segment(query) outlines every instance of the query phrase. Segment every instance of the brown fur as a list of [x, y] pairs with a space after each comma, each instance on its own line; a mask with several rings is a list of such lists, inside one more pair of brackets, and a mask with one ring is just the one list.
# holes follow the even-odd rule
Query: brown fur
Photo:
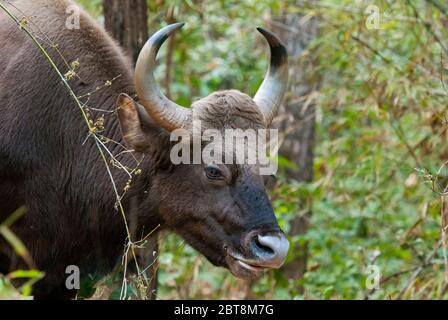
[[201, 121], [202, 129], [204, 130], [214, 128], [227, 129], [231, 128], [250, 129], [258, 129], [265, 128], [266, 126], [263, 116], [254, 102], [249, 96], [236, 90], [227, 90], [213, 93], [206, 97], [196, 102], [192, 105], [194, 115], [192, 119]]
[[[72, 264], [79, 266], [83, 276], [94, 273], [107, 274], [119, 260], [126, 237], [122, 218], [115, 208], [115, 197], [111, 182], [93, 139], [86, 140], [87, 128], [79, 110], [56, 74], [33, 43], [5, 13], [0, 12], [0, 223], [20, 206], [26, 205], [27, 214], [13, 225], [13, 230], [27, 246], [37, 267], [46, 272], [45, 278], [36, 284], [35, 293], [38, 298], [59, 298], [72, 296], [76, 293], [65, 289], [65, 267]], [[255, 228], [278, 229], [261, 177], [254, 175], [250, 168], [230, 166], [226, 169], [228, 181], [219, 187], [204, 179], [203, 165], [167, 165], [169, 152], [168, 134], [154, 123], [147, 115], [137, 113], [140, 105], [128, 101], [119, 104], [125, 126], [124, 130], [130, 147], [146, 155], [141, 166], [144, 173], [135, 178], [131, 189], [123, 200], [126, 212], [137, 210], [132, 222], [138, 226], [137, 235], [146, 234], [159, 224], [164, 228], [175, 230], [214, 264], [227, 267], [224, 245], [230, 245], [243, 254], [251, 255], [242, 244], [247, 231]], [[66, 8], [71, 2], [63, 0], [12, 0], [13, 4], [32, 20], [31, 29], [43, 31], [38, 33], [40, 39], [50, 38], [69, 62], [79, 59], [78, 77], [69, 82], [76, 95], [83, 95], [119, 75], [121, 76], [112, 84], [92, 95], [88, 106], [111, 111], [117, 109], [116, 101], [121, 92], [136, 98], [131, 66], [128, 60], [110, 37], [86, 14], [81, 14], [81, 30], [69, 30], [65, 28]], [[236, 90], [215, 93], [192, 105], [205, 127], [224, 128], [259, 128], [264, 126], [263, 118], [252, 99]], [[0, 272], [7, 272], [23, 266], [23, 261], [14, 254], [8, 244], [0, 240]], [[117, 117], [113, 114], [106, 117], [104, 135], [121, 144], [125, 144]], [[112, 173], [119, 190], [123, 190], [128, 178], [122, 170], [112, 167]], [[44, 45], [62, 72], [67, 71], [67, 67], [45, 39]], [[132, 156], [125, 154], [118, 159], [126, 165], [133, 166]], [[117, 153], [122, 150], [117, 144], [109, 144], [111, 151]], [[137, 203], [137, 208], [130, 208], [131, 201]], [[13, 13], [18, 11], [7, 5]], [[138, 144], [132, 137], [140, 139]]]

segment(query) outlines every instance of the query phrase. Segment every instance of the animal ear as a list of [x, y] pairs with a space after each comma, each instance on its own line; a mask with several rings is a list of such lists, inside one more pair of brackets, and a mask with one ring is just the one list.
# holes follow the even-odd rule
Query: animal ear
[[129, 148], [138, 152], [147, 153], [159, 148], [158, 144], [166, 141], [167, 133], [154, 122], [147, 113], [145, 109], [128, 95], [121, 93], [117, 102], [117, 109], [120, 125], [124, 139]]

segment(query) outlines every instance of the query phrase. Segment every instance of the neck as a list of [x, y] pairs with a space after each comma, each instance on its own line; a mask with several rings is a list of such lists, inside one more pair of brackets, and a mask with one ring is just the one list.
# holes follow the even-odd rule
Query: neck
[[[123, 202], [127, 219], [132, 236], [133, 241], [137, 241], [145, 238], [148, 234], [161, 229], [161, 222], [156, 197], [153, 191], [151, 192], [154, 173], [149, 170], [134, 177], [130, 188], [127, 195], [124, 197]], [[144, 168], [150, 168], [151, 160], [147, 158], [145, 158], [140, 165]]]

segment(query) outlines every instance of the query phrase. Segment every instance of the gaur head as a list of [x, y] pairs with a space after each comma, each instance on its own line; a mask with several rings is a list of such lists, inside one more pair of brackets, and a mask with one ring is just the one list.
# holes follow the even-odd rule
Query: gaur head
[[193, 130], [193, 123], [201, 121], [201, 130], [212, 129], [222, 132], [227, 129], [265, 129], [269, 127], [286, 89], [288, 75], [286, 50], [277, 37], [265, 29], [257, 28], [270, 45], [271, 57], [270, 67], [261, 86], [253, 98], [236, 90], [216, 92], [192, 104], [191, 108], [184, 108], [165, 97], [158, 88], [153, 75], [158, 51], [165, 40], [176, 30], [182, 27], [183, 23], [176, 23], [161, 29], [150, 38], [140, 53], [135, 70], [135, 80], [138, 102], [123, 93], [118, 100], [118, 113], [124, 138], [129, 147], [137, 152], [150, 154], [158, 165], [151, 179], [151, 186], [148, 194], [161, 219], [161, 225], [178, 233], [191, 245], [216, 265], [226, 267], [236, 276], [243, 278], [257, 278], [265, 269], [281, 267], [285, 260], [289, 244], [278, 224], [265, 187], [269, 176], [260, 175], [257, 164], [242, 163], [215, 164], [207, 163], [161, 165], [170, 161], [169, 157], [172, 144], [169, 140], [170, 133], [177, 129]]

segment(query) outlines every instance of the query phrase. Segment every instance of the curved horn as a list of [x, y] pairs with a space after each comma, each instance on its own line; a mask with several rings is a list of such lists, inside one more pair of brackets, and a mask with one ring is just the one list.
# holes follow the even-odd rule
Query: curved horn
[[170, 132], [179, 128], [186, 128], [189, 124], [191, 120], [191, 110], [182, 107], [167, 98], [159, 89], [157, 85], [153, 74], [156, 64], [156, 56], [161, 46], [165, 41], [173, 32], [182, 27], [185, 23], [174, 23], [161, 29], [149, 38], [140, 53], [136, 64], [135, 73], [135, 81], [137, 93], [141, 103], [145, 109], [158, 125]]
[[281, 41], [272, 33], [260, 27], [257, 29], [266, 39], [270, 47], [270, 51], [271, 55], [270, 60], [270, 65], [263, 81], [261, 85], [253, 99], [260, 109], [265, 118], [267, 125], [270, 125], [274, 117], [276, 112], [282, 101], [285, 92], [287, 88], [288, 78], [288, 68], [287, 53], [285, 48]]

